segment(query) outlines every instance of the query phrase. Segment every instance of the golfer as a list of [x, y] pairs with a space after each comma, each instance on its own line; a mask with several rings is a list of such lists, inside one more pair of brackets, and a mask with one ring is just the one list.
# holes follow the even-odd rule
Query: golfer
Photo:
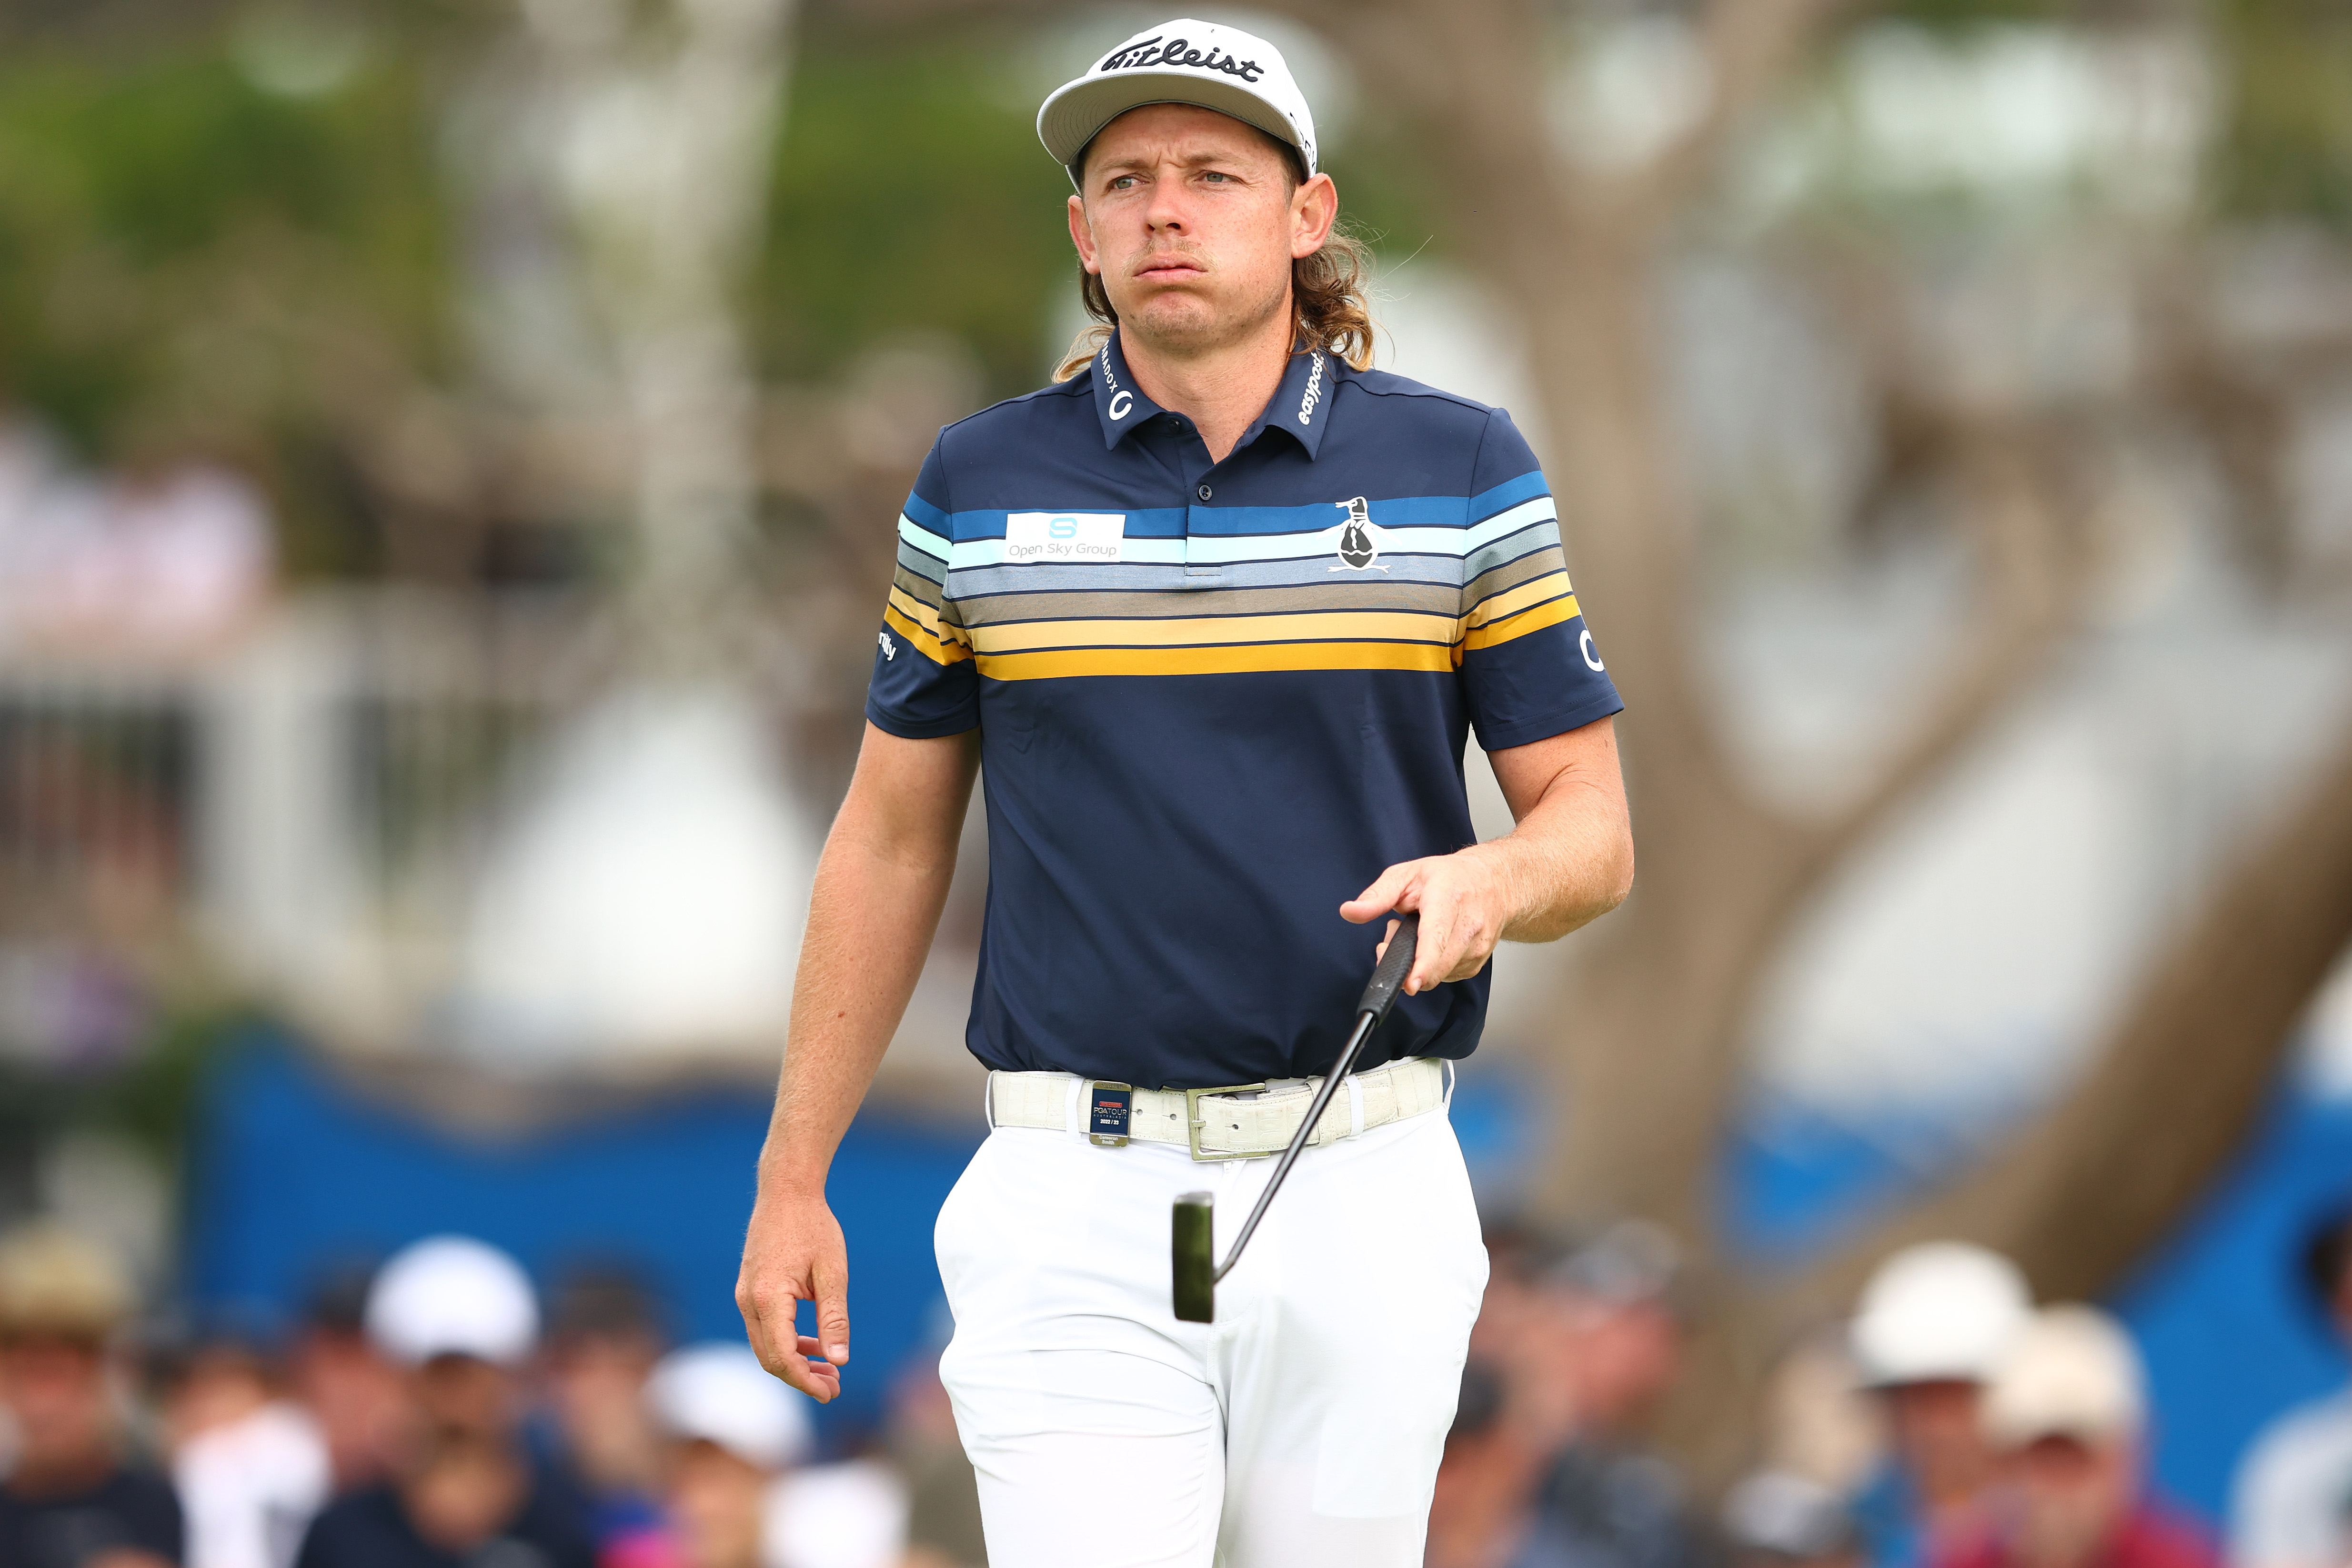
[[[829, 1162], [900, 1018], [940, 916], [975, 773], [984, 776], [992, 881], [967, 1041], [989, 1072], [989, 1136], [941, 1209], [935, 1245], [956, 1328], [942, 1362], [997, 1568], [1417, 1566], [1436, 1467], [1487, 1268], [1471, 1193], [1445, 1112], [1452, 1065], [1477, 1044], [1496, 942], [1554, 940], [1622, 900], [1633, 858], [1611, 717], [1621, 706], [1570, 586], [1547, 480], [1505, 413], [1369, 368], [1372, 329], [1307, 105], [1273, 46], [1233, 28], [1181, 19], [1137, 35], [1045, 100], [1038, 130], [1076, 185], [1067, 216], [1097, 331], [1053, 384], [944, 429], [898, 522], [899, 563], [877, 637], [862, 753], [818, 870], [780, 1088], [737, 1292], [753, 1345], [769, 1370], [822, 1401], [838, 1392], [851, 1338], [845, 1241], [824, 1193]], [[1218, 1298], [1213, 1325], [1171, 1314], [1171, 1200], [1205, 1189], [1224, 1216], [1245, 1214], [1346, 1037], [1391, 914], [1420, 911], [1419, 952], [1404, 988]], [[1489, 752], [1517, 828], [1476, 844], [1462, 771], [1470, 735]], [[814, 1302], [815, 1336], [795, 1333], [797, 1301]]]

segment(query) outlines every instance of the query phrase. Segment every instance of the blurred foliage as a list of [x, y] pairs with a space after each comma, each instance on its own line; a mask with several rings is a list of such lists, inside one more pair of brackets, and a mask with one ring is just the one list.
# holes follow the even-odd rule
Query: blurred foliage
[[2313, 219], [2340, 227], [2352, 224], [2352, 7], [2338, 0], [2217, 0], [2212, 8], [2227, 114], [2213, 168], [2214, 193], [2221, 213], [2239, 217]]
[[372, 417], [401, 382], [446, 372], [452, 343], [446, 287], [447, 240], [428, 95], [418, 53], [380, 29], [341, 76], [299, 96], [265, 84], [272, 73], [250, 34], [226, 21], [207, 26], [18, 37], [0, 56], [0, 398], [33, 410], [82, 458], [134, 469], [197, 455], [232, 462], [261, 476], [277, 495], [296, 566], [350, 567], [351, 499], [331, 454], [342, 426]]
[[881, 33], [812, 17], [800, 46], [772, 194], [768, 241], [755, 286], [754, 328], [765, 372], [791, 379], [824, 379], [837, 374], [868, 343], [917, 332], [943, 331], [965, 340], [978, 355], [992, 395], [1006, 396], [1038, 385], [1055, 310], [1054, 284], [1076, 271], [1061, 213], [1069, 184], [1037, 145], [1033, 116], [1004, 86], [1013, 39], [994, 34], [930, 34], [910, 48], [904, 32]]

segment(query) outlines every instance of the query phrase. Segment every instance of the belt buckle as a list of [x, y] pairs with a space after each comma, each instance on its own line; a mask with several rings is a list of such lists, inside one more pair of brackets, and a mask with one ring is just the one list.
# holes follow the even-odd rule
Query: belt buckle
[[1094, 1079], [1087, 1084], [1086, 1093], [1088, 1109], [1088, 1141], [1097, 1147], [1125, 1147], [1129, 1142], [1134, 1089], [1129, 1084]]
[[1247, 1152], [1203, 1152], [1201, 1144], [1201, 1132], [1205, 1121], [1198, 1109], [1201, 1097], [1264, 1090], [1267, 1085], [1264, 1082], [1224, 1086], [1183, 1089], [1186, 1106], [1188, 1141], [1192, 1160], [1201, 1163], [1214, 1163], [1231, 1159], [1260, 1157], [1275, 1151]]

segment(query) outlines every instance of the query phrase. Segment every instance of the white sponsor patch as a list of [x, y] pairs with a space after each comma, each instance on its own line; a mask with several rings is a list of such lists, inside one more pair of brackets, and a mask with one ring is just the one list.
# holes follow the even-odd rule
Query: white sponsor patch
[[1003, 560], [1007, 563], [1108, 563], [1120, 562], [1124, 537], [1125, 514], [1103, 514], [1035, 511], [1009, 513]]

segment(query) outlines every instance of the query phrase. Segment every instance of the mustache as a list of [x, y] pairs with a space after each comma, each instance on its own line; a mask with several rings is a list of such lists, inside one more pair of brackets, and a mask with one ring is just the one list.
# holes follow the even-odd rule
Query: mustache
[[1180, 258], [1206, 270], [1213, 269], [1208, 253], [1194, 244], [1185, 240], [1159, 246], [1137, 258], [1129, 267], [1129, 276], [1135, 276], [1164, 265], [1171, 259]]

